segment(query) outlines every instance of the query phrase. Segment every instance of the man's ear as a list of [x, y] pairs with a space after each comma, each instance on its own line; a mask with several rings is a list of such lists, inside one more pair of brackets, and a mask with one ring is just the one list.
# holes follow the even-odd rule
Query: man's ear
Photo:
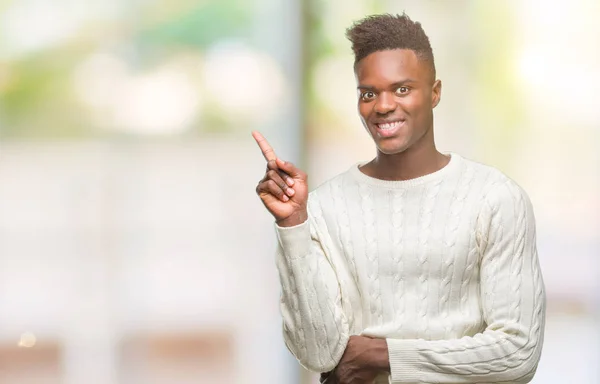
[[441, 97], [442, 86], [441, 79], [440, 81], [439, 79], [434, 82], [432, 90], [432, 108], [434, 108], [439, 104]]

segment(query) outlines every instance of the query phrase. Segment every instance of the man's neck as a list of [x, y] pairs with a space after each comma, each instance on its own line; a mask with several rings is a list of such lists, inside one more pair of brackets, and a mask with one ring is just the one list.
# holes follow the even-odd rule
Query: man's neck
[[378, 152], [377, 157], [361, 168], [361, 171], [367, 175], [378, 179], [387, 180], [407, 180], [417, 178], [438, 171], [447, 165], [450, 160], [449, 156], [443, 155], [434, 146], [427, 148], [412, 148], [398, 154], [388, 155]]

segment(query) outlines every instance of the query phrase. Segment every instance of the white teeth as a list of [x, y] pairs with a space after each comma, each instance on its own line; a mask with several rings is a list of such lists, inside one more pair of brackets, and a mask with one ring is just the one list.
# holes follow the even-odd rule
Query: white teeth
[[378, 127], [383, 130], [390, 130], [395, 128], [399, 126], [401, 122], [397, 121], [395, 122], [388, 123], [382, 124], [378, 124]]

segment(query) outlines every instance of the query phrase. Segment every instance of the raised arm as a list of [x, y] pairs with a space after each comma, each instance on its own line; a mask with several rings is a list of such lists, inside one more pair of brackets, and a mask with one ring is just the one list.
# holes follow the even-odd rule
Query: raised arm
[[260, 133], [252, 132], [267, 162], [267, 169], [263, 178], [259, 182], [256, 192], [269, 212], [274, 216], [278, 243], [276, 259], [282, 290], [280, 306], [283, 322], [284, 339], [288, 348], [304, 367], [315, 372], [324, 372], [332, 370], [340, 360], [349, 338], [349, 328], [347, 318], [343, 314], [340, 284], [332, 260], [332, 249], [329, 235], [320, 220], [320, 208], [317, 202], [309, 203], [308, 194], [307, 175], [292, 164], [279, 159], [270, 145]]
[[512, 181], [508, 180], [502, 185], [497, 187], [486, 196], [486, 202], [478, 220], [478, 237], [481, 255], [480, 264], [481, 296], [483, 316], [487, 326], [482, 333], [460, 339], [435, 341], [387, 339], [392, 383], [434, 382], [439, 383], [527, 383], [533, 378], [540, 357], [544, 331], [545, 307], [545, 293], [536, 250], [535, 221], [532, 206], [525, 192]]

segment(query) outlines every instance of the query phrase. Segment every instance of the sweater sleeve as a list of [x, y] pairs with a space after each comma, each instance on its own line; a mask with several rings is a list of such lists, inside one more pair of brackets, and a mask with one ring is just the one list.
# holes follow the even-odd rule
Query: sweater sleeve
[[317, 225], [315, 217], [320, 211], [318, 203], [309, 199], [308, 219], [304, 223], [291, 227], [281, 227], [275, 224], [278, 241], [276, 259], [282, 291], [281, 292], [280, 309], [283, 320], [283, 333], [286, 346], [304, 367], [314, 372], [327, 372], [335, 368], [340, 360], [345, 349], [349, 338], [349, 327], [347, 318], [342, 310], [340, 285], [331, 260], [331, 241], [328, 232]]
[[477, 234], [480, 253], [480, 294], [482, 313], [486, 326], [482, 332], [470, 337], [466, 336], [460, 339], [428, 341], [420, 339], [387, 339], [392, 383], [488, 383], [493, 382], [528, 383], [533, 377], [540, 357], [543, 340], [545, 317], [545, 291], [536, 250], [535, 223], [532, 206], [526, 193], [511, 179], [489, 192], [478, 218]]

